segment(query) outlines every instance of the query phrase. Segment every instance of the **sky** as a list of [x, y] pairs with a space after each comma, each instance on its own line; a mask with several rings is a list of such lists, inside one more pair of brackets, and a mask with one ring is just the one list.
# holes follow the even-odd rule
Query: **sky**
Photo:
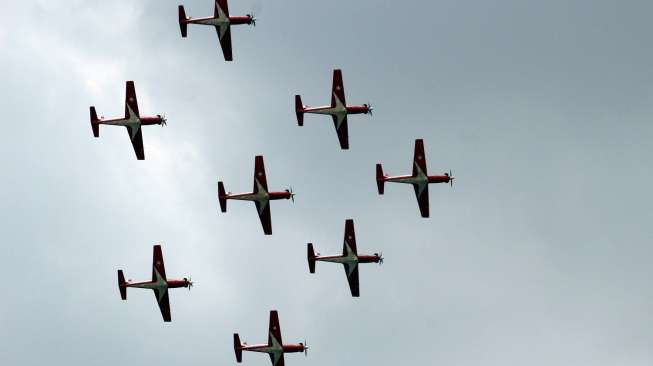
[[[650, 365], [653, 361], [652, 211], [653, 51], [650, 46], [652, 2], [648, 1], [566, 0], [438, 1], [229, 1], [231, 14], [257, 13], [257, 27], [236, 26], [232, 31], [234, 63], [224, 63], [214, 29], [190, 25], [187, 39], [180, 38], [175, 1], [26, 0], [2, 2], [0, 14], [0, 105], [4, 121], [0, 137], [1, 275], [5, 283], [0, 309], [0, 365], [235, 365], [232, 333], [251, 343], [266, 342], [269, 309], [278, 309], [284, 342], [309, 341], [309, 355], [287, 354], [286, 365], [559, 365]], [[340, 150], [330, 117], [307, 116], [303, 127], [297, 126], [293, 108], [296, 93], [310, 106], [329, 103], [333, 68], [342, 68], [348, 103], [373, 103], [375, 116], [353, 116], [349, 122], [350, 151]], [[456, 184], [430, 186], [431, 218], [422, 220], [411, 187], [387, 183], [384, 196], [377, 195], [373, 167], [381, 162], [387, 174], [410, 174], [414, 139], [424, 138], [429, 172], [453, 171]], [[255, 155], [264, 154], [269, 187], [280, 190], [293, 186], [297, 202], [272, 201], [273, 236], [264, 236], [252, 203], [229, 202], [229, 213], [219, 213], [216, 181], [222, 179], [230, 192], [251, 190]], [[137, 161], [123, 128], [101, 127], [100, 139], [93, 139], [87, 108], [94, 104], [101, 116], [122, 115], [126, 80], [134, 80], [141, 114], [166, 113], [168, 126], [143, 128], [146, 161]], [[341, 253], [344, 220], [354, 218], [359, 253], [384, 252], [385, 264], [360, 267], [361, 298], [351, 298], [341, 267], [318, 262], [316, 274], [308, 274], [305, 243], [312, 242], [321, 254]], [[192, 275], [196, 287], [170, 291], [173, 323], [164, 325], [151, 292], [130, 288], [127, 301], [120, 301], [116, 269], [137, 280], [150, 278], [153, 244], [162, 244], [168, 278]], [[184, 0], [189, 17], [212, 15], [211, 0]], [[270, 365], [268, 356], [247, 353], [243, 361], [250, 366]]]

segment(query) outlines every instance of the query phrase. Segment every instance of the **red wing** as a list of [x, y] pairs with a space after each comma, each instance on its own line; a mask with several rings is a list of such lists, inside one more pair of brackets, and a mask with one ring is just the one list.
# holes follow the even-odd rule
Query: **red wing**
[[153, 283], [157, 281], [157, 277], [156, 272], [158, 272], [162, 279], [166, 280], [166, 276], [163, 258], [161, 247], [160, 245], [155, 245], [153, 252], [153, 262], [152, 279]]
[[[358, 264], [345, 264], [344, 266], [346, 273], [351, 293], [353, 297], [359, 297], [359, 279]], [[351, 266], [356, 266], [353, 268], [349, 267]]]
[[332, 115], [333, 120], [336, 130], [341, 148], [342, 149], [349, 149], [348, 132], [347, 116], [342, 116], [340, 121], [338, 116]]
[[283, 344], [281, 336], [280, 324], [279, 323], [278, 312], [275, 310], [270, 311], [269, 328], [269, 334], [268, 345], [271, 346], [274, 344], [272, 338], [273, 336], [280, 346]]
[[[285, 365], [284, 361], [284, 357], [283, 354], [276, 354], [277, 356], [274, 354], [270, 353], [269, 355], [273, 366], [283, 366]], [[276, 364], [275, 361], [275, 357], [276, 359]]]
[[417, 176], [418, 172], [417, 168], [419, 167], [424, 175], [427, 175], [426, 157], [425, 156], [423, 140], [418, 138], [415, 142], [414, 160], [413, 167], [413, 176]]
[[347, 244], [354, 254], [357, 254], [356, 240], [355, 237], [354, 223], [352, 219], [346, 219], [343, 247], [343, 256], [347, 256], [348, 254]]
[[[223, 16], [228, 18], [229, 16], [229, 12], [228, 7], [227, 0], [216, 0], [215, 3], [214, 15], [217, 19]], [[219, 14], [221, 10], [222, 14]]]
[[336, 98], [338, 98], [342, 105], [346, 106], [344, 87], [343, 82], [342, 73], [340, 69], [336, 69], [333, 74], [332, 95], [331, 107], [336, 107]]
[[125, 113], [125, 118], [130, 118], [131, 114], [129, 110], [133, 111], [137, 117], [141, 116], [139, 115], [138, 105], [135, 91], [134, 82], [132, 81], [126, 81], [126, 90]]
[[426, 183], [421, 193], [420, 190], [420, 186], [416, 184], [413, 184], [420, 211], [422, 217], [427, 218], [429, 217], [429, 197], [428, 186]]
[[[143, 143], [142, 130], [140, 126], [136, 126], [134, 127], [130, 126], [126, 126], [130, 140], [138, 160], [144, 160], [144, 150]], [[138, 129], [134, 132], [133, 128], [137, 128]]]
[[221, 47], [223, 52], [224, 58], [227, 61], [233, 61], [232, 50], [231, 34], [229, 25], [225, 25], [227, 26], [216, 27], [216, 29]]
[[264, 206], [261, 210], [261, 203], [259, 201], [255, 201], [256, 208], [264, 231], [264, 235], [272, 235], [271, 215], [270, 206], [270, 201], [264, 201]]
[[159, 290], [155, 289], [154, 288], [154, 293], [160, 310], [164, 321], [166, 322], [170, 322], [171, 320], [170, 304], [169, 303], [168, 291], [166, 289], [164, 294], [160, 297]]
[[253, 192], [256, 193], [259, 191], [259, 187], [263, 188], [268, 193], [268, 189], [264, 164], [263, 156], [256, 156], [255, 159], [254, 185]]

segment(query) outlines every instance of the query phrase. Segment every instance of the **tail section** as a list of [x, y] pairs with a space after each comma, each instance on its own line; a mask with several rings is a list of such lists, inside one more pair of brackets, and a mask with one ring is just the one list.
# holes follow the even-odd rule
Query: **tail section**
[[295, 98], [295, 107], [298, 125], [303, 127], [304, 115], [304, 108], [300, 95], [296, 95]]
[[90, 106], [90, 120], [93, 132], [94, 137], [99, 137], [99, 120], [94, 106]]
[[309, 267], [310, 274], [311, 273], [315, 273], [315, 262], [316, 262], [315, 258], [316, 258], [314, 250], [312, 243], [308, 243], [307, 250], [307, 256]]
[[236, 332], [233, 336], [234, 338], [234, 349], [236, 357], [238, 363], [242, 363], [242, 347], [239, 336]]
[[377, 164], [376, 167], [376, 179], [378, 191], [379, 194], [382, 195], [384, 194], [384, 188], [385, 178], [383, 170], [381, 164]]
[[119, 288], [122, 300], [126, 300], [127, 298], [127, 290], [125, 278], [122, 270], [118, 270], [118, 276]]
[[178, 9], [179, 23], [180, 28], [182, 37], [185, 38], [187, 37], [187, 18], [183, 5], [179, 5]]
[[227, 197], [225, 189], [222, 181], [219, 181], [218, 183], [219, 205], [220, 203], [221, 212], [226, 212], [227, 208]]

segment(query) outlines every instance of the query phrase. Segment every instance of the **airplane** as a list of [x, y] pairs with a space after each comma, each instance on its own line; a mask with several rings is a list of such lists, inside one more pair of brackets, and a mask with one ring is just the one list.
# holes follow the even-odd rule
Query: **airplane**
[[228, 8], [227, 0], [215, 0], [214, 13], [214, 17], [194, 18], [187, 17], [183, 5], [179, 5], [178, 12], [179, 22], [182, 38], [187, 38], [187, 28], [188, 24], [197, 24], [214, 26], [216, 30], [223, 53], [225, 61], [233, 61], [232, 53], [231, 32], [231, 26], [241, 24], [256, 25], [256, 19], [253, 14], [248, 14], [244, 16], [230, 16]]
[[164, 322], [171, 322], [171, 317], [168, 290], [172, 288], [179, 288], [186, 287], [190, 290], [193, 284], [190, 278], [185, 278], [178, 280], [167, 279], [164, 266], [162, 251], [160, 245], [155, 245], [153, 249], [153, 258], [152, 281], [134, 282], [131, 279], [126, 281], [122, 270], [118, 270], [118, 280], [120, 293], [122, 300], [127, 300], [127, 287], [138, 288], [152, 289], [153, 291], [163, 318]]
[[303, 125], [305, 113], [331, 115], [338, 137], [340, 143], [341, 149], [348, 149], [349, 147], [347, 116], [354, 114], [368, 114], [372, 115], [373, 107], [369, 104], [364, 104], [361, 106], [347, 106], [346, 104], [342, 74], [340, 68], [333, 71], [333, 79], [331, 101], [331, 106], [311, 107], [303, 105], [300, 94], [295, 96], [295, 110], [299, 127]]
[[435, 183], [449, 183], [452, 187], [454, 178], [451, 171], [442, 175], [433, 175], [429, 176], [427, 173], [426, 158], [424, 151], [423, 139], [416, 139], [415, 144], [413, 167], [413, 171], [412, 175], [390, 176], [384, 174], [381, 163], [376, 165], [376, 181], [379, 195], [384, 195], [384, 182], [406, 183], [413, 185], [422, 218], [429, 218], [429, 205], [428, 184]]
[[139, 112], [134, 85], [134, 81], [126, 81], [125, 118], [118, 118], [106, 119], [103, 117], [98, 118], [94, 105], [90, 107], [90, 114], [91, 126], [93, 131], [94, 137], [99, 138], [99, 125], [110, 125], [125, 126], [127, 130], [133, 147], [138, 160], [144, 160], [144, 155], [143, 140], [141, 128], [144, 125], [157, 125], [165, 126], [167, 122], [166, 118], [160, 115], [152, 116], [141, 116]]
[[343, 254], [338, 256], [320, 256], [320, 253], [315, 254], [312, 242], [307, 244], [307, 254], [310, 273], [315, 273], [315, 265], [317, 261], [339, 263], [343, 264], [352, 296], [355, 297], [360, 297], [359, 288], [359, 283], [358, 264], [363, 263], [377, 263], [382, 264], [384, 260], [382, 254], [376, 253], [372, 255], [359, 255], [357, 251], [354, 227], [354, 223], [352, 219], [347, 219], [345, 225], [345, 232], [343, 244]]
[[257, 210], [265, 235], [272, 235], [272, 230], [271, 217], [269, 201], [283, 199], [291, 199], [294, 203], [294, 195], [292, 188], [279, 192], [268, 192], [263, 156], [255, 156], [255, 167], [253, 192], [234, 194], [230, 192], [226, 192], [222, 181], [218, 181], [218, 195], [220, 207], [222, 212], [226, 212], [227, 208], [226, 204], [228, 199], [251, 201], [255, 203]]
[[268, 344], [261, 344], [249, 345], [246, 343], [241, 343], [238, 333], [234, 333], [234, 349], [238, 363], [242, 363], [242, 352], [247, 351], [265, 353], [269, 354], [272, 366], [284, 366], [284, 353], [291, 353], [304, 352], [306, 356], [309, 348], [306, 344], [306, 342], [297, 344], [283, 344], [282, 341], [278, 315], [276, 310], [270, 311], [269, 329]]

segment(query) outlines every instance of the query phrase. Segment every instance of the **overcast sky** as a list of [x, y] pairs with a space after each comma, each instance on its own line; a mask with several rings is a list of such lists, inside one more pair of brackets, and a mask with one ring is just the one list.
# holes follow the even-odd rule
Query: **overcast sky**
[[[266, 342], [269, 309], [279, 309], [284, 342], [309, 341], [309, 355], [286, 355], [286, 365], [547, 365], [651, 365], [653, 358], [652, 220], [653, 52], [651, 45], [653, 2], [636, 0], [372, 1], [230, 0], [233, 16], [255, 11], [260, 20], [256, 28], [241, 26], [232, 29], [234, 63], [224, 63], [214, 29], [190, 25], [187, 39], [180, 38], [175, 1], [4, 0], [0, 9], [0, 103], [3, 125], [0, 141], [1, 254], [0, 365], [234, 365], [232, 332], [249, 342]], [[348, 103], [373, 103], [375, 115], [350, 117], [350, 151], [341, 151], [329, 117], [307, 116], [304, 127], [296, 126], [292, 95], [299, 93], [307, 105], [329, 103], [332, 69], [342, 67]], [[376, 194], [374, 164], [382, 163], [387, 174], [410, 174], [414, 139], [424, 138], [429, 172], [454, 171], [456, 185], [431, 185], [431, 219], [421, 219], [411, 187], [387, 184], [384, 197]], [[252, 203], [229, 202], [229, 213], [219, 213], [216, 180], [223, 180], [228, 191], [251, 190], [254, 155], [264, 155], [270, 189], [294, 188], [298, 200], [271, 202], [274, 236], [264, 236]], [[167, 113], [168, 127], [144, 127], [145, 161], [137, 161], [123, 128], [101, 127], [99, 139], [93, 138], [87, 109], [92, 104], [107, 118], [123, 114], [125, 80], [134, 80], [142, 114]], [[359, 253], [384, 252], [386, 263], [360, 267], [361, 298], [351, 298], [342, 266], [318, 262], [316, 275], [307, 273], [306, 243], [311, 241], [322, 254], [339, 254], [346, 218], [355, 219]], [[171, 290], [172, 323], [164, 325], [151, 292], [130, 288], [127, 302], [119, 300], [116, 269], [137, 281], [151, 277], [152, 245], [162, 243], [168, 278], [191, 276], [197, 283], [192, 291]], [[184, 0], [189, 17], [213, 15], [211, 0]], [[270, 365], [268, 356], [246, 353], [243, 361], [250, 366]]]

